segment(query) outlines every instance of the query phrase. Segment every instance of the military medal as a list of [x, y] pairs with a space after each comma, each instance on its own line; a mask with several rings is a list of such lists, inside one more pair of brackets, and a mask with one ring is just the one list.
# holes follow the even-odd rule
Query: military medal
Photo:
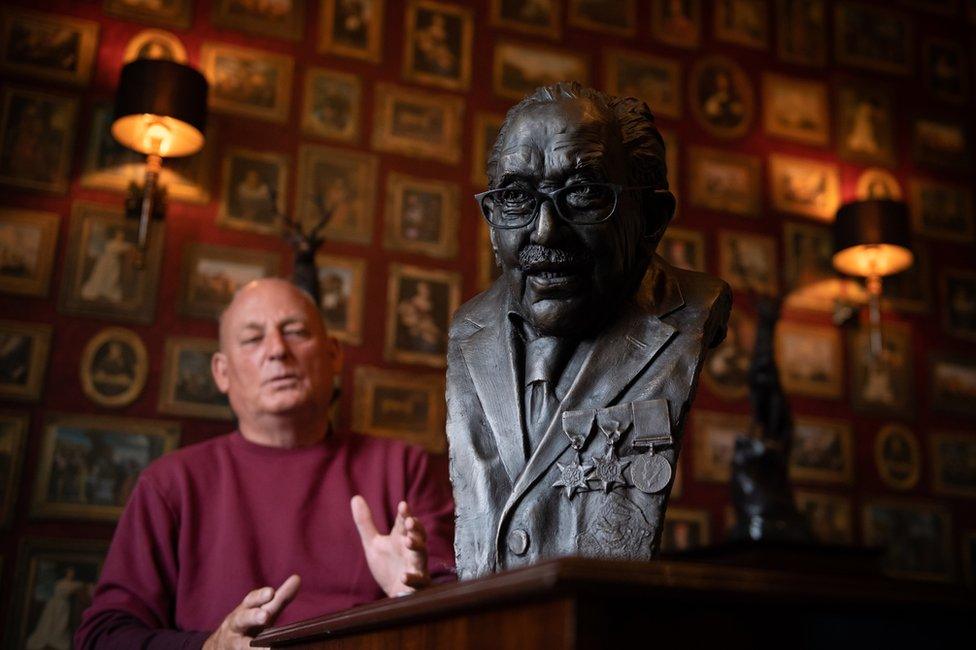
[[642, 454], [632, 461], [630, 467], [630, 478], [634, 486], [646, 494], [655, 494], [664, 489], [669, 483], [673, 473], [670, 463], [664, 456], [655, 454], [655, 446], [668, 446], [673, 444], [673, 437], [669, 434], [664, 436], [637, 438], [633, 441], [634, 448], [647, 447], [647, 453]]
[[556, 462], [560, 472], [560, 479], [555, 482], [551, 487], [564, 488], [566, 496], [570, 501], [575, 495], [578, 490], [586, 490], [589, 488], [588, 483], [588, 474], [593, 471], [593, 467], [589, 465], [582, 465], [578, 453], [576, 460], [566, 465]]
[[601, 482], [603, 490], [608, 493], [618, 485], [626, 486], [626, 481], [623, 475], [623, 471], [630, 465], [630, 461], [622, 461], [617, 458], [614, 447], [610, 446], [604, 456], [591, 459], [593, 463], [594, 476], [589, 480], [597, 480]]
[[564, 488], [567, 499], [572, 500], [578, 490], [589, 491], [589, 475], [595, 468], [591, 465], [582, 465], [581, 452], [587, 444], [592, 433], [592, 425], [595, 414], [593, 410], [565, 411], [562, 416], [563, 430], [576, 453], [576, 458], [571, 462], [565, 465], [558, 462], [556, 464], [560, 472], [560, 478], [551, 487]]

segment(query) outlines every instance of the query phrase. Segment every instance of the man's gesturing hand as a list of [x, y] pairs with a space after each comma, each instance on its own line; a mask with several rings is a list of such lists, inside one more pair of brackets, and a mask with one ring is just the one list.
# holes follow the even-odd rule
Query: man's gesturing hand
[[223, 621], [220, 626], [205, 642], [202, 650], [230, 650], [249, 649], [249, 644], [257, 630], [272, 623], [286, 604], [292, 600], [297, 593], [301, 582], [298, 575], [290, 575], [277, 590], [267, 586], [248, 593], [242, 601]]
[[399, 502], [394, 526], [388, 535], [380, 535], [375, 525], [370, 508], [362, 496], [356, 494], [350, 502], [354, 520], [359, 532], [369, 567], [375, 580], [388, 596], [399, 596], [429, 584], [430, 580], [427, 565], [427, 543], [425, 529], [419, 520], [412, 516], [406, 502]]

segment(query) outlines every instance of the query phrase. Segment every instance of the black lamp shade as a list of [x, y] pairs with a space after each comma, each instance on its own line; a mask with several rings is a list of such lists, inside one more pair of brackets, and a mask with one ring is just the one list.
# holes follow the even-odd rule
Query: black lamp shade
[[905, 202], [886, 199], [874, 199], [847, 203], [838, 210], [834, 224], [834, 249], [833, 264], [837, 270], [851, 275], [868, 276], [872, 275], [881, 276], [897, 273], [910, 267], [913, 261], [908, 211]]

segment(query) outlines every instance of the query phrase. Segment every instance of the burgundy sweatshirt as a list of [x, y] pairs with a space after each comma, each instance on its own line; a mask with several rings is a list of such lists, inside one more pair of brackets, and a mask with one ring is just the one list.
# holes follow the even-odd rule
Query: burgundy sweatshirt
[[427, 529], [430, 572], [435, 579], [453, 574], [453, 503], [444, 465], [434, 463], [422, 450], [394, 441], [354, 435], [331, 437], [321, 444], [291, 450], [260, 446], [234, 433], [167, 454], [143, 471], [118, 525], [91, 604], [75, 636], [75, 648], [198, 648], [252, 589], [278, 585], [293, 572], [302, 576], [302, 586], [294, 599], [273, 624], [285, 624], [337, 611], [385, 597], [369, 571], [349, 506], [352, 495], [363, 494], [382, 533], [390, 530], [399, 500], [405, 500]]

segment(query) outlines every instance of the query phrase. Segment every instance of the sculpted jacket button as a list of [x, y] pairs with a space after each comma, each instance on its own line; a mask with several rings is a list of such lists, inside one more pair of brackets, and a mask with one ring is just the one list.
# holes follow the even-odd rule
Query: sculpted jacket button
[[528, 549], [529, 543], [529, 538], [527, 532], [521, 529], [516, 529], [511, 531], [508, 537], [508, 547], [510, 551], [516, 555], [521, 556], [525, 554]]

